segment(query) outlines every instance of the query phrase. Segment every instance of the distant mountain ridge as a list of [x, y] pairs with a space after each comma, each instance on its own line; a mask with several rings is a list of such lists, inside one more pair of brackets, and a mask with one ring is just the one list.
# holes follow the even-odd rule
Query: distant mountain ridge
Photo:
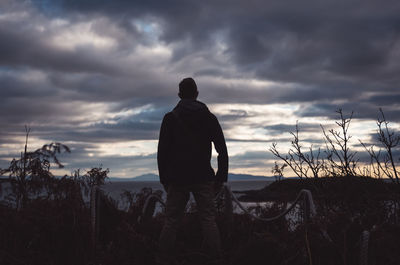
[[[229, 173], [228, 176], [228, 181], [253, 181], [262, 180], [266, 181], [275, 180], [275, 177], [271, 176], [249, 175], [251, 174], [239, 174]], [[144, 174], [136, 177], [126, 178], [118, 178], [110, 177], [110, 181], [159, 181], [159, 176], [156, 174], [148, 173], [150, 174]]]

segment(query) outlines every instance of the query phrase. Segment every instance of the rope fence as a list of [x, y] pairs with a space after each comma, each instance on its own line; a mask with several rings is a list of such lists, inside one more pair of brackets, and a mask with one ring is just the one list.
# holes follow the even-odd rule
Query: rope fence
[[[312, 195], [310, 191], [305, 189], [301, 190], [292, 204], [284, 211], [276, 216], [268, 218], [262, 218], [250, 212], [236, 197], [228, 185], [224, 185], [220, 192], [216, 195], [215, 200], [217, 200], [223, 196], [227, 199], [231, 200], [236, 203], [241, 210], [253, 218], [262, 221], [268, 222], [276, 220], [284, 216], [290, 212], [296, 205], [302, 197], [304, 197], [304, 201], [309, 211], [308, 217], [312, 217], [316, 215], [316, 210]], [[150, 194], [147, 198], [144, 205], [141, 216], [138, 221], [145, 219], [144, 217], [148, 218], [148, 217], [153, 215], [155, 210], [154, 206], [157, 201], [165, 208], [165, 203], [160, 196], [155, 194]], [[231, 209], [229, 201], [225, 200], [225, 205]]]
[[300, 200], [302, 196], [304, 196], [306, 204], [308, 204], [310, 210], [309, 213], [309, 217], [313, 217], [316, 213], [315, 205], [313, 201], [311, 192], [308, 190], [304, 190], [306, 189], [301, 190], [292, 204], [284, 211], [276, 216], [268, 218], [262, 218], [249, 212], [243, 205], [236, 197], [232, 192], [229, 186], [224, 186], [224, 187], [230, 195], [232, 199], [239, 207], [242, 211], [249, 215], [253, 218], [261, 221], [270, 222], [278, 219], [288, 214], [296, 205]]
[[[229, 185], [224, 184], [221, 190], [216, 195], [214, 200], [216, 201], [222, 198], [224, 202], [224, 214], [229, 223], [233, 217], [233, 206], [232, 202], [236, 203], [239, 208], [253, 219], [265, 222], [272, 222], [287, 215], [298, 204], [304, 207], [304, 220], [306, 223], [317, 214], [315, 204], [313, 200], [312, 194], [309, 190], [305, 189], [300, 190], [295, 199], [284, 211], [273, 217], [261, 217], [252, 213], [240, 202], [232, 191]], [[100, 218], [99, 218], [101, 190], [96, 186], [91, 188], [90, 199], [91, 230], [92, 240], [93, 254], [95, 254], [96, 244], [98, 236]], [[165, 208], [166, 204], [160, 194], [152, 193], [147, 197], [143, 206], [142, 213], [138, 218], [139, 223], [143, 222], [152, 218], [156, 208], [156, 204], [159, 203]], [[368, 248], [370, 237], [372, 231], [363, 231], [360, 238], [360, 265], [368, 265]], [[333, 242], [331, 238], [325, 229], [320, 228], [321, 235], [329, 242]], [[303, 197], [303, 205], [300, 203]]]
[[139, 223], [149, 219], [153, 216], [156, 208], [156, 203], [159, 202], [165, 209], [165, 203], [159, 194], [150, 194], [147, 198], [144, 204], [142, 211], [142, 215], [138, 217], [138, 221]]

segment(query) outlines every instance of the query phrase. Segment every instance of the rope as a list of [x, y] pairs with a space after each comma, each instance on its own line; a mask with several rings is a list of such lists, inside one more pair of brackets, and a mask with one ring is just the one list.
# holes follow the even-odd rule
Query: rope
[[150, 217], [153, 216], [155, 210], [155, 206], [152, 210], [153, 211], [149, 212], [150, 203], [154, 201], [154, 207], [156, 202], [158, 202], [164, 207], [166, 206], [165, 203], [159, 195], [154, 193], [152, 194], [151, 194], [147, 197], [144, 205], [142, 211], [142, 215], [138, 217], [138, 221], [139, 223], [145, 219], [146, 217]]
[[[249, 215], [253, 218], [257, 220], [268, 222], [276, 220], [286, 215], [292, 210], [302, 197], [304, 197], [307, 211], [306, 212], [307, 216], [305, 218], [307, 219], [316, 215], [316, 208], [312, 197], [312, 193], [306, 189], [302, 189], [297, 196], [293, 203], [284, 211], [276, 216], [267, 218], [263, 218], [255, 215], [248, 211], [236, 197], [232, 191], [229, 185], [224, 184], [223, 188], [217, 193], [214, 200], [218, 200], [223, 195], [225, 199], [225, 213], [227, 213], [229, 209], [232, 214], [232, 206], [231, 201], [235, 202], [243, 212]], [[147, 197], [142, 211], [142, 215], [138, 217], [138, 222], [142, 221], [147, 217], [146, 212], [151, 217], [154, 213], [155, 208], [153, 207], [151, 214], [148, 209], [150, 205], [151, 199], [156, 201], [153, 203], [160, 202], [165, 208], [165, 203], [159, 195], [155, 194], [152, 194]], [[323, 237], [329, 242], [333, 242], [326, 230], [321, 228], [320, 231]], [[226, 201], [229, 200], [229, 202]]]
[[225, 187], [229, 192], [234, 202], [238, 205], [241, 210], [255, 219], [268, 222], [276, 220], [284, 216], [291, 211], [298, 202], [302, 196], [305, 196], [310, 207], [310, 215], [311, 217], [315, 215], [316, 213], [314, 202], [313, 203], [311, 192], [308, 190], [302, 189], [299, 193], [294, 201], [286, 210], [274, 217], [266, 218], [262, 218], [255, 215], [248, 211], [235, 196], [231, 191], [229, 186], [225, 186]]
[[[155, 200], [155, 202], [159, 202], [164, 208], [166, 206], [165, 202], [162, 199], [158, 194], [153, 194], [155, 193], [151, 194], [147, 197], [144, 205], [142, 211], [142, 215], [138, 217], [138, 222], [141, 222], [144, 218], [148, 212], [150, 204], [150, 203], [154, 198]], [[224, 193], [224, 189], [221, 189], [216, 195], [214, 200], [216, 200], [221, 197]], [[154, 213], [154, 210], [151, 214], [151, 217]]]
[[[224, 185], [224, 186], [223, 190], [229, 193], [233, 201], [238, 205], [241, 210], [248, 214], [255, 219], [268, 222], [276, 220], [284, 216], [293, 209], [297, 202], [300, 200], [301, 196], [305, 196], [305, 201], [308, 205], [309, 211], [309, 217], [312, 217], [316, 215], [316, 209], [312, 196], [311, 192], [309, 190], [303, 189], [300, 191], [295, 200], [291, 205], [290, 207], [280, 214], [274, 217], [266, 218], [261, 218], [249, 212], [240, 202], [233, 193], [228, 185]], [[332, 243], [333, 241], [325, 229], [321, 228], [320, 227], [320, 231], [322, 235], [328, 242]], [[217, 196], [217, 198], [222, 195], [221, 191]]]
[[[304, 197], [307, 211], [306, 212], [307, 215], [306, 218], [312, 217], [316, 215], [316, 208], [312, 197], [312, 193], [308, 190], [304, 189], [301, 190], [292, 204], [286, 210], [274, 217], [266, 218], [262, 218], [253, 214], [246, 209], [233, 193], [228, 185], [224, 184], [223, 188], [216, 194], [215, 199], [216, 201], [223, 195], [225, 199], [225, 215], [229, 210], [232, 214], [232, 206], [231, 201], [235, 202], [243, 212], [249, 215], [253, 218], [257, 220], [268, 222], [276, 220], [284, 216], [290, 212], [295, 206], [299, 201], [302, 196]], [[149, 210], [150, 202], [155, 199], [154, 205], [157, 201], [162, 204], [165, 208], [165, 203], [159, 195], [155, 194], [150, 194], [146, 199], [142, 212], [142, 215], [138, 217], [138, 222], [141, 222], [148, 217], [153, 216], [155, 208], [154, 206], [150, 214]], [[329, 242], [333, 242], [326, 230], [321, 228], [320, 231], [323, 237]]]
[[[285, 211], [274, 217], [266, 218], [262, 218], [255, 215], [248, 211], [236, 197], [233, 193], [228, 185], [224, 185], [220, 192], [216, 195], [215, 200], [222, 196], [226, 191], [230, 195], [231, 199], [238, 205], [241, 210], [255, 219], [268, 222], [276, 220], [284, 216], [293, 209], [298, 202], [302, 196], [304, 196], [309, 207], [310, 213], [310, 217], [316, 215], [316, 210], [315, 205], [313, 201], [311, 192], [309, 190], [303, 189], [300, 191], [295, 200]], [[165, 203], [160, 196], [155, 194], [150, 194], [146, 199], [142, 212], [142, 216], [140, 216], [138, 220], [139, 222], [148, 211], [151, 200], [155, 200], [160, 203], [165, 207]]]
[[[159, 195], [155, 194], [152, 194], [148, 196], [146, 200], [143, 209], [144, 207], [144, 209], [148, 207], [149, 204], [151, 199], [153, 198], [165, 207], [165, 203]], [[144, 214], [144, 211], [143, 212]]]
[[300, 192], [303, 192], [305, 195], [306, 200], [307, 200], [310, 212], [310, 217], [312, 217], [316, 215], [316, 209], [310, 190], [304, 189]]
[[[224, 193], [225, 192], [224, 188], [221, 188], [219, 192], [215, 195], [215, 199], [213, 200], [216, 200], [220, 198]], [[222, 186], [225, 187], [225, 184]]]

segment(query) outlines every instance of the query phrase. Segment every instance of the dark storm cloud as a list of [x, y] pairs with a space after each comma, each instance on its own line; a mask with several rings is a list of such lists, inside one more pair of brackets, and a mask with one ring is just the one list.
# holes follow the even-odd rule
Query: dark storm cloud
[[244, 168], [249, 167], [260, 168], [264, 168], [271, 163], [267, 160], [272, 160], [276, 159], [271, 153], [267, 151], [267, 148], [266, 151], [251, 151], [240, 154], [234, 156], [230, 156], [230, 160], [231, 168]]
[[[177, 85], [182, 77], [191, 75], [195, 77], [200, 89], [200, 100], [210, 104], [296, 104], [300, 108], [295, 114], [296, 118], [309, 117], [337, 118], [336, 109], [342, 108], [346, 114], [355, 111], [354, 117], [360, 119], [376, 119], [382, 106], [389, 121], [399, 121], [400, 47], [400, 2], [392, 0], [383, 2], [354, 0], [322, 1], [313, 0], [297, 1], [194, 1], [64, 0], [43, 0], [21, 1], [3, 0], [0, 4], [0, 122], [1, 127], [0, 144], [16, 142], [12, 135], [23, 135], [23, 126], [32, 124], [40, 139], [94, 143], [156, 139], [163, 114], [173, 108], [177, 101]], [[289, 129], [286, 124], [268, 125], [249, 122], [258, 118], [250, 112], [233, 110], [222, 115], [216, 113], [224, 129], [233, 129], [238, 125], [263, 128], [273, 137], [258, 142], [274, 141], [274, 137]], [[245, 157], [236, 157], [237, 164], [241, 158], [249, 166], [261, 166], [264, 162], [253, 163]], [[143, 108], [133, 114], [121, 116], [117, 113]], [[310, 132], [318, 129], [313, 127], [303, 127], [300, 122], [300, 130]], [[227, 139], [242, 142], [247, 140]]]
[[388, 121], [393, 121], [398, 122], [400, 119], [400, 111], [396, 103], [392, 105], [389, 98], [388, 104], [384, 105], [380, 105], [375, 103], [359, 101], [360, 102], [335, 103], [316, 103], [312, 105], [305, 106], [299, 111], [298, 115], [305, 117], [313, 117], [318, 116], [327, 117], [338, 120], [340, 117], [336, 111], [339, 109], [343, 109], [343, 113], [345, 118], [349, 118], [353, 110], [354, 112], [353, 117], [359, 119], [370, 119], [377, 120], [380, 115], [379, 108], [383, 108], [386, 117]]
[[58, 141], [62, 142], [71, 141], [85, 143], [89, 145], [105, 142], [115, 142], [139, 140], [153, 140], [158, 138], [161, 121], [166, 109], [160, 108], [162, 109], [150, 109], [142, 111], [137, 114], [133, 114], [128, 116], [113, 118], [106, 121], [108, 122], [99, 122], [92, 125], [76, 127], [70, 126], [49, 126], [35, 127], [34, 131], [37, 136], [48, 141]]
[[395, 51], [400, 25], [398, 14], [400, 4], [396, 1], [386, 1], [384, 6], [378, 1], [315, 1], [311, 0], [300, 3], [293, 1], [277, 3], [270, 1], [253, 1], [249, 3], [241, 1], [207, 1], [203, 2], [193, 1], [148, 1], [144, 2], [126, 1], [59, 1], [62, 7], [79, 12], [103, 13], [115, 18], [122, 15], [127, 18], [151, 16], [163, 22], [162, 40], [175, 43], [189, 37], [193, 46], [187, 53], [210, 46], [215, 34], [224, 36], [229, 47], [227, 51], [242, 70], [255, 71], [262, 77], [284, 81], [310, 81], [345, 80], [350, 77], [366, 81], [380, 79], [385, 82], [385, 74], [391, 71], [398, 71], [394, 68], [384, 69], [392, 59], [390, 54]]
[[[184, 61], [199, 52], [203, 58], [212, 58], [214, 55], [206, 52], [220, 40], [226, 45], [223, 52], [238, 71], [245, 75], [280, 82], [290, 82], [296, 84], [289, 88], [276, 87], [273, 95], [241, 87], [236, 90], [228, 85], [216, 84], [210, 91], [208, 99], [218, 99], [222, 102], [269, 103], [304, 102], [339, 99], [358, 104], [357, 98], [366, 91], [397, 90], [399, 71], [396, 49], [400, 24], [397, 14], [400, 6], [396, 1], [390, 1], [390, 8], [386, 8], [375, 1], [324, 1], [303, 1], [301, 5], [294, 2], [277, 3], [269, 1], [253, 1], [249, 3], [238, 1], [199, 2], [195, 1], [148, 1], [144, 2], [128, 1], [84, 1], [32, 1], [46, 12], [50, 10], [64, 10], [63, 16], [82, 14], [95, 17], [106, 16], [128, 32], [127, 28], [132, 28], [133, 33], [138, 30], [132, 25], [132, 20], [155, 21], [161, 26], [159, 40], [170, 44], [173, 49], [172, 61]], [[225, 71], [217, 68], [203, 68], [196, 72], [198, 76], [220, 76]], [[76, 88], [91, 87], [83, 82]], [[92, 63], [100, 68], [103, 64], [94, 62]], [[137, 39], [145, 38], [138, 33]], [[89, 54], [87, 58], [97, 57]], [[56, 11], [53, 16], [61, 14]], [[72, 60], [77, 63], [82, 60]], [[86, 71], [92, 68], [88, 65]]]
[[[296, 130], [296, 125], [294, 124], [276, 124], [272, 125], [264, 126], [264, 127], [268, 132], [269, 133], [274, 135], [279, 134], [291, 132], [295, 132]], [[310, 124], [298, 123], [298, 128], [300, 132], [313, 132], [317, 130], [320, 130], [320, 125], [318, 124]]]
[[229, 114], [226, 114], [218, 115], [218, 118], [219, 122], [224, 123], [224, 129], [227, 129], [231, 127], [236, 125], [239, 122], [244, 120], [249, 117], [253, 116], [255, 116], [250, 114], [246, 111], [242, 110], [229, 110]]
[[47, 37], [30, 29], [23, 29], [27, 26], [13, 23], [0, 23], [0, 52], [0, 65], [10, 67], [28, 67], [67, 72], [106, 72], [111, 73], [116, 72], [100, 55], [89, 48], [81, 48], [80, 51], [64, 51], [50, 46], [41, 39]]
[[390, 106], [399, 104], [400, 100], [400, 93], [387, 93], [389, 94], [384, 94], [380, 95], [372, 96], [368, 99], [369, 102], [383, 107], [383, 108], [386, 106]]

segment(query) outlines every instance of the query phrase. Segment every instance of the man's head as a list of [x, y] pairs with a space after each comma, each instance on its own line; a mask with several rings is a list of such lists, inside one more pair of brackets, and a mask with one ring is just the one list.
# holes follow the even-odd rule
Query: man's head
[[198, 93], [197, 86], [193, 78], [189, 77], [188, 78], [184, 78], [179, 84], [179, 92], [178, 94], [181, 99], [196, 99], [198, 95]]

